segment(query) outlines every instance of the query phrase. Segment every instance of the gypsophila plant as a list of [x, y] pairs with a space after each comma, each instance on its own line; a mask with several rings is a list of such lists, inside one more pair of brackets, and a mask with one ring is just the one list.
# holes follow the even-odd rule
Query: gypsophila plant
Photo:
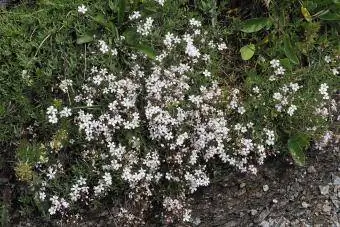
[[[126, 223], [143, 224], [147, 213], [156, 203], [161, 205], [163, 220], [166, 224], [188, 222], [192, 221], [188, 196], [202, 186], [207, 186], [210, 182], [207, 164], [216, 159], [235, 167], [242, 172], [248, 172], [256, 174], [258, 165], [262, 164], [267, 157], [281, 152], [284, 134], [294, 134], [291, 130], [293, 125], [300, 122], [299, 132], [308, 133], [308, 138], [318, 135], [324, 129], [317, 126], [320, 121], [329, 117], [330, 112], [324, 112], [322, 108], [328, 108], [330, 99], [330, 85], [323, 83], [318, 87], [309, 87], [305, 77], [297, 75], [292, 69], [288, 71], [279, 59], [269, 59], [262, 63], [264, 69], [262, 78], [258, 79], [258, 75], [249, 76], [246, 87], [228, 83], [228, 78], [221, 78], [223, 53], [228, 49], [224, 40], [206, 30], [199, 18], [186, 18], [187, 24], [182, 29], [164, 30], [160, 19], [156, 21], [152, 15], [144, 15], [139, 11], [133, 11], [128, 17], [129, 35], [134, 34], [134, 42], [146, 45], [154, 44], [155, 52], [147, 46], [140, 48], [131, 48], [131, 37], [120, 36], [116, 43], [111, 43], [97, 36], [93, 44], [86, 47], [91, 54], [87, 63], [98, 56], [111, 59], [112, 65], [93, 65], [84, 72], [85, 78], [78, 87], [69, 79], [61, 81], [59, 88], [65, 95], [65, 103], [59, 108], [52, 105], [46, 111], [48, 122], [58, 128], [59, 121], [74, 122], [79, 134], [75, 139], [78, 144], [82, 144], [81, 162], [92, 167], [90, 179], [82, 175], [74, 175], [74, 181], [69, 192], [58, 192], [53, 186], [53, 181], [64, 171], [60, 163], [47, 169], [44, 181], [44, 189], [48, 187], [50, 194], [43, 190], [38, 193], [50, 206], [49, 215], [66, 214], [80, 203], [87, 204], [105, 197], [109, 195], [117, 179], [127, 185], [129, 206], [123, 206], [117, 215]], [[304, 114], [308, 114], [310, 119], [303, 121], [306, 125], [300, 125]], [[81, 6], [78, 11], [84, 15], [87, 8]], [[61, 147], [50, 147], [57, 152]], [[121, 65], [117, 64], [124, 60], [127, 64]], [[333, 67], [332, 76], [336, 74]], [[162, 1], [160, 5], [167, 4]]]
[[[27, 51], [17, 56], [21, 68], [11, 71], [11, 66], [4, 67], [6, 73], [18, 75], [21, 93], [18, 97], [31, 96], [15, 100], [30, 107], [21, 123], [22, 139], [17, 144], [14, 167], [16, 178], [29, 188], [29, 193], [23, 195], [21, 204], [34, 206], [45, 220], [69, 220], [103, 210], [111, 210], [119, 226], [148, 226], [153, 222], [161, 226], [185, 226], [193, 222], [191, 202], [192, 194], [211, 183], [217, 165], [226, 165], [246, 174], [255, 174], [268, 157], [279, 155], [290, 155], [299, 166], [305, 164], [304, 151], [314, 143], [318, 149], [324, 149], [335, 136], [330, 130], [330, 124], [339, 119], [337, 102], [334, 95], [339, 83], [340, 51], [319, 35], [326, 30], [322, 22], [302, 16], [294, 27], [287, 17], [278, 16], [278, 10], [291, 8], [300, 2], [256, 1], [259, 5], [251, 5], [254, 9], [266, 7], [265, 18], [249, 18], [262, 12], [253, 12], [242, 22], [244, 15], [232, 17], [226, 5], [217, 1], [153, 0], [135, 1], [114, 0], [105, 2], [78, 1], [71, 3], [41, 1], [39, 4], [55, 9], [54, 16], [60, 19], [50, 23], [34, 18], [45, 10], [37, 11], [27, 16], [29, 28], [24, 37], [25, 42], [14, 43]], [[45, 27], [54, 26], [45, 34], [34, 28], [42, 21]], [[1, 51], [8, 62], [17, 59], [6, 51]], [[0, 118], [4, 108], [11, 110], [11, 102], [5, 105], [0, 104]], [[293, 19], [301, 12], [291, 11]], [[3, 33], [11, 34], [7, 26]], [[33, 39], [39, 40], [29, 46]], [[297, 38], [298, 31], [304, 34]]]

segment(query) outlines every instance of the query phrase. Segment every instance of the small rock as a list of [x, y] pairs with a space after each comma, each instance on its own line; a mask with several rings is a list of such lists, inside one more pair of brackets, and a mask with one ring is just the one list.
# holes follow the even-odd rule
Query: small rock
[[333, 175], [334, 180], [333, 178], [333, 184], [336, 185], [340, 185], [340, 177]]
[[259, 215], [259, 216], [255, 221], [256, 223], [260, 223], [270, 214], [270, 210], [267, 208], [265, 208]]
[[259, 225], [259, 226], [264, 227], [270, 227], [270, 223], [267, 221], [262, 221]]
[[275, 205], [276, 203], [277, 205], [278, 201], [277, 199], [273, 199], [272, 201]]
[[326, 204], [324, 205], [323, 206], [323, 212], [328, 213], [331, 211], [331, 206], [327, 204]]
[[308, 173], [316, 173], [316, 170], [314, 166], [309, 166], [307, 170]]
[[329, 204], [328, 202], [324, 204], [322, 208], [323, 210], [323, 212], [328, 213], [330, 212], [332, 208]]
[[250, 210], [250, 214], [253, 216], [254, 216], [259, 212], [255, 209], [251, 209], [253, 210]]
[[308, 208], [310, 205], [308, 203], [304, 202], [302, 202], [302, 207], [304, 208]]
[[269, 190], [269, 186], [267, 185], [263, 185], [263, 191], [266, 192]]
[[199, 217], [196, 217], [193, 221], [193, 225], [195, 226], [199, 226], [201, 223], [201, 221]]
[[327, 195], [329, 192], [329, 185], [325, 185], [327, 186], [319, 186], [320, 192], [322, 195]]
[[230, 221], [224, 224], [226, 225], [223, 226], [234, 227], [238, 226], [238, 223], [235, 221]]
[[331, 200], [334, 205], [337, 209], [340, 208], [340, 202], [337, 198], [336, 200], [336, 197], [331, 197]]
[[241, 183], [240, 186], [240, 188], [244, 188], [246, 185], [246, 183]]

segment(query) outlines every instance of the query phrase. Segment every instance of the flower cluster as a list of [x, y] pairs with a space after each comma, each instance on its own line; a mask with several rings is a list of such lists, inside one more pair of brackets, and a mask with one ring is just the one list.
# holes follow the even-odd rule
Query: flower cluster
[[[277, 128], [269, 115], [263, 116], [263, 120], [255, 121], [246, 99], [247, 95], [255, 97], [262, 102], [255, 107], [270, 109], [270, 113], [285, 113], [292, 119], [300, 112], [300, 106], [296, 100], [303, 87], [296, 82], [280, 82], [280, 87], [269, 93], [269, 104], [261, 101], [265, 96], [266, 89], [259, 84], [251, 85], [251, 94], [245, 94], [243, 87], [226, 85], [219, 76], [216, 68], [227, 46], [223, 40], [212, 38], [210, 33], [204, 30], [199, 20], [190, 17], [186, 32], [168, 31], [160, 34], [162, 38], [154, 41], [157, 47], [155, 59], [147, 58], [145, 54], [130, 48], [115, 46], [128, 62], [124, 67], [95, 65], [86, 73], [86, 77], [79, 89], [73, 88], [71, 79], [60, 82], [60, 89], [68, 93], [68, 100], [72, 100], [68, 106], [59, 107], [49, 106], [46, 112], [50, 123], [54, 124], [58, 123], [58, 117], [71, 118], [79, 134], [75, 137], [82, 146], [81, 161], [93, 169], [89, 177], [76, 176], [69, 192], [61, 198], [54, 195], [47, 195], [47, 190], [40, 191], [39, 198], [43, 200], [50, 196], [50, 214], [62, 213], [68, 208], [81, 202], [86, 204], [109, 195], [115, 185], [115, 180], [123, 182], [129, 189], [127, 195], [129, 206], [121, 208], [117, 216], [126, 219], [128, 223], [137, 222], [142, 223], [143, 217], [151, 207], [156, 196], [161, 199], [162, 210], [166, 223], [187, 222], [192, 220], [188, 196], [199, 188], [210, 184], [208, 165], [216, 159], [243, 172], [256, 174], [258, 165], [262, 164], [267, 157], [276, 153], [279, 137]], [[135, 11], [128, 17], [141, 39], [151, 39], [150, 33], [157, 28], [152, 17], [141, 19], [140, 11]], [[120, 58], [117, 50], [112, 48], [103, 40], [99, 40], [98, 45], [87, 47], [96, 49], [95, 54], [107, 56], [107, 52]], [[279, 60], [274, 59], [269, 62], [275, 74], [269, 78], [271, 82], [275, 80], [286, 73]], [[46, 172], [47, 183], [54, 180], [58, 169], [50, 167]], [[322, 84], [319, 91], [325, 101], [329, 99], [327, 84]], [[174, 185], [177, 191], [168, 190]], [[53, 146], [55, 151], [63, 146]], [[162, 6], [165, 1], [156, 1]], [[134, 210], [129, 207], [139, 208]]]
[[277, 77], [276, 76], [284, 75], [285, 73], [285, 68], [283, 68], [279, 60], [275, 59], [271, 60], [270, 63], [271, 66], [274, 70], [274, 75], [269, 78], [270, 81], [272, 81], [276, 80]]
[[284, 86], [280, 88], [280, 91], [273, 94], [273, 98], [276, 103], [275, 107], [278, 112], [286, 112], [289, 116], [293, 116], [294, 112], [297, 110], [297, 106], [291, 103], [294, 101], [294, 94], [303, 86], [300, 86], [296, 83], [291, 83], [289, 84]]

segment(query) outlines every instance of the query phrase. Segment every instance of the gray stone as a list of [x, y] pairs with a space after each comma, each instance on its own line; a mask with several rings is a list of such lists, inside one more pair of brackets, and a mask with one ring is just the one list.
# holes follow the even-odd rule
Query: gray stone
[[320, 192], [322, 195], [326, 195], [329, 194], [329, 185], [325, 185], [327, 186], [319, 186]]
[[253, 216], [254, 216], [259, 212], [255, 209], [251, 209], [253, 210], [250, 210], [250, 214]]
[[302, 207], [304, 208], [308, 208], [310, 205], [308, 203], [304, 202], [302, 202]]
[[336, 185], [340, 185], [340, 177], [335, 175], [333, 175], [333, 184]]
[[325, 203], [322, 208], [323, 210], [323, 212], [328, 213], [330, 212], [332, 208], [329, 204], [330, 203]]
[[307, 170], [308, 173], [316, 173], [316, 170], [314, 166], [309, 166]]
[[270, 210], [267, 208], [263, 210], [255, 221], [256, 223], [260, 223], [270, 214]]

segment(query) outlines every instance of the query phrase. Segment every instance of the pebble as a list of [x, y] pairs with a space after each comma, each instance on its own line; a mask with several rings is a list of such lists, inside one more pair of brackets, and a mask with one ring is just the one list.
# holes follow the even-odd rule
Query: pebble
[[307, 170], [308, 173], [316, 173], [316, 170], [314, 166], [309, 166]]
[[277, 205], [278, 201], [277, 199], [273, 199], [272, 201], [275, 205], [276, 203]]
[[267, 185], [263, 185], [263, 191], [266, 192], [269, 190], [269, 186]]
[[246, 183], [241, 183], [240, 186], [240, 188], [244, 188], [246, 185]]
[[332, 207], [327, 203], [325, 204], [324, 204], [322, 208], [323, 210], [323, 212], [328, 213], [331, 211]]
[[267, 221], [262, 221], [259, 225], [262, 227], [270, 227], [270, 223]]
[[333, 180], [333, 184], [336, 185], [340, 185], [340, 177], [334, 175], [333, 177], [334, 179]]
[[304, 202], [302, 202], [302, 207], [304, 208], [308, 208], [310, 205], [308, 203]]
[[259, 212], [255, 209], [251, 209], [253, 210], [250, 210], [250, 214], [253, 216], [254, 216]]
[[329, 194], [329, 185], [325, 185], [327, 186], [319, 186], [320, 192], [322, 195], [326, 195]]

